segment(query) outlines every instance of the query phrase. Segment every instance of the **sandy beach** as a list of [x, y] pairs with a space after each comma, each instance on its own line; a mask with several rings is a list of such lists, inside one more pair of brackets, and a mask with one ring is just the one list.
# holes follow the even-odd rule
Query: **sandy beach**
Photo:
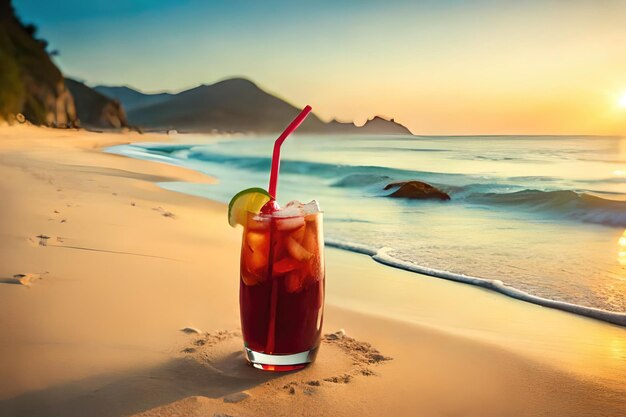
[[327, 252], [327, 301], [324, 326], [326, 335], [315, 364], [299, 372], [283, 374], [264, 373], [247, 366], [243, 358], [238, 305], [240, 230], [227, 226], [225, 205], [160, 188], [156, 182], [179, 181], [213, 183], [215, 179], [178, 167], [103, 153], [105, 147], [123, 143], [167, 141], [167, 135], [103, 133], [18, 126], [0, 128], [0, 331], [0, 416], [9, 416], [311, 416], [414, 416], [613, 416], [626, 415], [626, 330], [622, 327], [510, 299], [487, 290], [385, 267], [365, 256], [329, 248]]

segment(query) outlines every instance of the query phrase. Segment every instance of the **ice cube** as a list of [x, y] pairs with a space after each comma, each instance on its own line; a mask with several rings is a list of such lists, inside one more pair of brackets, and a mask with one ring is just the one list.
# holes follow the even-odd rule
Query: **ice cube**
[[284, 206], [287, 207], [296, 207], [301, 208], [305, 205], [304, 204], [297, 200], [293, 200], [289, 202]]
[[312, 200], [312, 201], [302, 206], [302, 210], [307, 214], [312, 214], [319, 213], [321, 210], [319, 204], [316, 200]]
[[251, 231], [249, 231], [246, 236], [246, 241], [253, 252], [267, 252], [269, 245], [269, 237], [266, 233], [262, 233]]
[[321, 212], [319, 205], [315, 199], [310, 202], [305, 204], [295, 200], [289, 202], [282, 208], [274, 212], [272, 216], [279, 218], [290, 218], [303, 217], [308, 215], [315, 214]]
[[300, 272], [297, 269], [290, 272], [286, 275], [284, 280], [285, 284], [285, 288], [288, 293], [294, 293], [298, 292], [302, 290], [302, 277]]
[[242, 270], [241, 273], [241, 279], [243, 280], [244, 284], [248, 286], [252, 286], [257, 284], [260, 282], [257, 276], [253, 274], [249, 273], [250, 272], [246, 270]]
[[307, 250], [294, 239], [291, 236], [286, 239], [287, 249], [288, 253], [294, 258], [299, 261], [309, 260], [313, 255], [313, 253]]
[[276, 219], [276, 224], [277, 230], [282, 231], [286, 231], [298, 229], [304, 226], [305, 222], [304, 217], [300, 216], [287, 217]]
[[292, 258], [288, 257], [280, 260], [274, 263], [272, 272], [276, 275], [281, 275], [294, 270], [300, 266], [300, 263]]
[[309, 252], [314, 253], [318, 252], [318, 248], [319, 244], [316, 231], [313, 227], [308, 226], [303, 237], [301, 241], [304, 248]]
[[301, 243], [304, 237], [306, 229], [306, 226], [302, 226], [292, 232], [291, 233], [291, 237], [292, 237], [299, 243]]
[[252, 230], [256, 230], [263, 231], [269, 229], [270, 222], [269, 222], [267, 217], [264, 217], [256, 215], [253, 215], [248, 217], [247, 227]]
[[245, 261], [246, 264], [251, 271], [261, 272], [266, 267], [268, 263], [268, 259], [266, 255], [261, 252], [250, 252], [250, 254]]
[[274, 218], [275, 217], [296, 217], [305, 215], [303, 210], [300, 206], [294, 205], [289, 206], [289, 205], [273, 213]]

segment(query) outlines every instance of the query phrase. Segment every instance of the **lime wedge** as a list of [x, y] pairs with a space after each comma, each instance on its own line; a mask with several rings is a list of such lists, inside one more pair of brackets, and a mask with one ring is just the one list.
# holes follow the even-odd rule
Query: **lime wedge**
[[267, 191], [261, 188], [256, 187], [243, 190], [237, 193], [230, 201], [228, 209], [228, 217], [229, 223], [232, 227], [236, 227], [238, 224], [245, 225], [248, 212], [259, 213], [261, 209], [271, 198], [271, 197]]

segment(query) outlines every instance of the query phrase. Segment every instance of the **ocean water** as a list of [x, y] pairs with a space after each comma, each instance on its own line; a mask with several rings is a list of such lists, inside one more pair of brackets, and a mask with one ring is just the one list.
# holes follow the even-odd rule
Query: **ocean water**
[[[316, 198], [325, 212], [325, 232], [327, 244], [371, 255], [378, 261], [392, 266], [482, 286], [519, 298], [626, 325], [626, 138], [573, 136], [462, 136], [457, 137], [321, 136], [294, 135], [283, 145], [278, 200], [283, 204], [293, 199], [306, 202]], [[175, 143], [161, 144], [141, 143], [110, 148], [108, 152], [184, 166], [209, 174], [220, 180], [217, 185], [162, 182], [161, 187], [225, 202], [237, 191], [252, 186], [267, 187], [271, 153], [274, 137], [204, 137], [196, 135], [177, 135]], [[451, 201], [414, 201], [389, 198], [383, 188], [388, 182], [412, 179], [428, 182], [450, 193]]]

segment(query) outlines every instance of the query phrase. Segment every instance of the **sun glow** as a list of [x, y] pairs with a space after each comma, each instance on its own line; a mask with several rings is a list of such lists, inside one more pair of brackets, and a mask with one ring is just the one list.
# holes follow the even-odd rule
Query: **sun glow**
[[622, 93], [622, 94], [618, 100], [618, 106], [622, 108], [626, 108], [626, 91]]

